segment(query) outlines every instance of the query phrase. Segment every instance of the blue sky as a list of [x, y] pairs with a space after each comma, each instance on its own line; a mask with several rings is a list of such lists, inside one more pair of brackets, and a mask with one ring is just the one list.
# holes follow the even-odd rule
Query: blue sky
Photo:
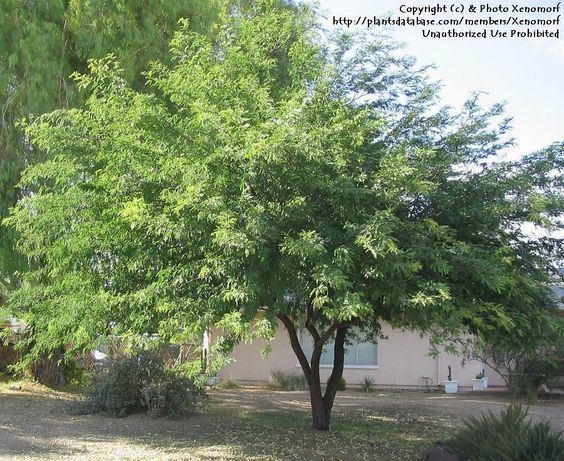
[[[442, 98], [444, 103], [459, 107], [471, 91], [483, 91], [489, 93], [483, 102], [507, 101], [507, 114], [514, 117], [513, 133], [518, 145], [508, 153], [511, 157], [539, 149], [555, 141], [564, 141], [564, 28], [560, 24], [560, 39], [531, 38], [527, 39], [422, 39], [420, 27], [393, 29], [393, 37], [398, 41], [407, 43], [406, 53], [417, 57], [420, 64], [436, 64], [437, 68], [431, 75], [443, 82]], [[390, 11], [397, 17], [399, 5], [406, 4], [412, 6], [436, 5], [437, 1], [367, 0], [319, 0], [318, 4], [325, 13], [324, 26], [332, 28], [332, 16], [382, 16]], [[497, 0], [489, 4], [554, 5], [558, 2], [525, 0], [503, 1]], [[487, 2], [458, 0], [465, 4], [479, 5]], [[519, 17], [544, 17], [532, 14]], [[545, 15], [546, 19], [554, 15]]]

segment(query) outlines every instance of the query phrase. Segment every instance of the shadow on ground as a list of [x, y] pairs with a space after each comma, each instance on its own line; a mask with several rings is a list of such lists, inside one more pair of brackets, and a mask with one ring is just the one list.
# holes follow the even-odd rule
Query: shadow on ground
[[[304, 392], [284, 392], [253, 388], [212, 392], [208, 411], [181, 419], [152, 419], [145, 415], [134, 415], [119, 419], [99, 415], [73, 416], [65, 412], [69, 400], [77, 397], [71, 393], [49, 391], [36, 385], [0, 390], [0, 460], [52, 459], [103, 460], [108, 459], [211, 460], [276, 460], [280, 459], [337, 460], [400, 460], [419, 459], [422, 451], [434, 441], [444, 439], [465, 416], [490, 407], [496, 411], [506, 405], [505, 401], [468, 396], [446, 399], [440, 394], [378, 392], [367, 396], [353, 391], [342, 393], [337, 399], [331, 432], [321, 433], [310, 430], [308, 395]], [[558, 404], [537, 409], [546, 413], [561, 414], [562, 406]]]

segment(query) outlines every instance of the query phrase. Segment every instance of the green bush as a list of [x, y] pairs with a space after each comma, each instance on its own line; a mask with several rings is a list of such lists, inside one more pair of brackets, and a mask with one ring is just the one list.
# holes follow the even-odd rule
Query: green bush
[[308, 390], [309, 388], [307, 380], [303, 374], [291, 373], [280, 371], [273, 371], [270, 376], [268, 386], [272, 389], [283, 390], [287, 391]]
[[346, 381], [344, 377], [341, 377], [337, 386], [337, 390], [339, 391], [343, 391], [346, 390], [347, 386]]
[[196, 387], [190, 379], [177, 375], [166, 369], [161, 361], [153, 354], [149, 352], [142, 352], [136, 355], [124, 357], [113, 361], [105, 367], [94, 379], [93, 386], [85, 401], [71, 405], [70, 412], [82, 414], [107, 413], [113, 416], [122, 417], [132, 413], [146, 411], [153, 417], [168, 415], [172, 416], [192, 413], [204, 399], [204, 394], [202, 390]]
[[152, 417], [171, 416], [180, 416], [193, 413], [200, 406], [203, 401], [204, 395], [201, 389], [196, 388], [193, 382], [189, 378], [178, 376], [169, 372], [156, 381], [145, 385], [142, 389], [142, 402], [147, 409], [147, 413]]
[[529, 356], [515, 361], [515, 366], [510, 372], [506, 374], [506, 383], [511, 392], [518, 395], [536, 396], [540, 385], [548, 383], [557, 375], [558, 369], [558, 364], [553, 358]]
[[461, 429], [448, 441], [443, 445], [446, 449], [458, 455], [461, 461], [547, 461], [564, 460], [564, 439], [561, 432], [554, 432], [547, 422], [533, 423], [527, 418], [528, 411], [520, 406], [512, 404], [497, 417], [490, 413], [479, 418], [472, 418], [466, 423], [466, 427]]
[[218, 389], [238, 389], [241, 387], [240, 386], [236, 379], [232, 378], [233, 377], [229, 377], [225, 379], [222, 379], [215, 387]]
[[472, 356], [480, 360], [494, 369], [503, 379], [512, 394], [517, 395], [524, 395], [535, 398], [541, 384], [550, 385], [551, 381], [556, 378], [564, 367], [564, 319], [560, 319], [557, 323], [551, 324], [543, 330], [543, 334], [530, 339], [531, 344], [513, 344], [502, 337], [498, 342], [493, 341], [473, 352]]
[[367, 376], [365, 376], [362, 381], [360, 385], [360, 388], [362, 392], [368, 393], [373, 391], [374, 390], [375, 382], [374, 378]]

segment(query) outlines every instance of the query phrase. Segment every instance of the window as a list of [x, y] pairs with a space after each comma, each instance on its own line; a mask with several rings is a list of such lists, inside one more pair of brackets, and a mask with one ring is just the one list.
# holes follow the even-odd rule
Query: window
[[[377, 345], [371, 342], [364, 342], [354, 341], [350, 344], [345, 344], [345, 367], [377, 367]], [[300, 335], [300, 343], [307, 358], [310, 359], [313, 349], [313, 339], [307, 330], [301, 330]], [[333, 357], [334, 341], [330, 341], [325, 344], [320, 361], [320, 366], [333, 366]]]

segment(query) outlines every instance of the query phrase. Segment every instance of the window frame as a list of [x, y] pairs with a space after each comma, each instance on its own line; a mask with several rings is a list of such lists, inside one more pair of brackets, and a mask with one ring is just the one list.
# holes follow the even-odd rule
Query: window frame
[[[378, 352], [379, 348], [377, 343], [372, 343], [375, 348], [375, 365], [369, 365], [368, 364], [360, 365], [358, 363], [358, 349], [359, 348], [355, 347], [356, 360], [355, 361], [357, 364], [352, 365], [348, 364], [344, 364], [344, 369], [361, 369], [374, 370], [379, 369], [379, 359]], [[309, 335], [306, 329], [300, 329], [298, 336], [300, 345], [303, 351], [304, 338], [304, 334]], [[320, 369], [333, 369], [334, 364], [319, 364]], [[295, 368], [301, 368], [301, 364], [296, 363]], [[306, 353], [306, 357], [309, 363], [310, 358]], [[353, 342], [354, 345], [358, 344], [358, 342]]]

